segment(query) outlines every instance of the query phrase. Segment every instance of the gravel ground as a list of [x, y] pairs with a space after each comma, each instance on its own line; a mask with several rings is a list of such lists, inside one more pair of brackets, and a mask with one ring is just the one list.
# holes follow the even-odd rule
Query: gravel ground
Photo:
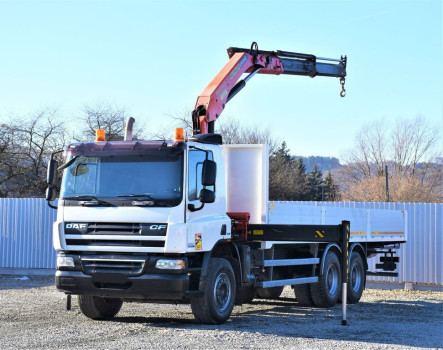
[[189, 305], [168, 305], [125, 303], [116, 318], [111, 321], [92, 321], [83, 316], [79, 310], [76, 296], [72, 300], [72, 311], [65, 311], [66, 296], [55, 289], [52, 277], [33, 276], [28, 278], [17, 276], [0, 276], [0, 349], [344, 349], [388, 349], [443, 348], [443, 292], [366, 289], [360, 304], [348, 306], [348, 326], [341, 326], [341, 305], [329, 309], [300, 308], [294, 300], [292, 290], [287, 287], [279, 300], [256, 300], [251, 304], [236, 307], [227, 324], [214, 326], [195, 324]]

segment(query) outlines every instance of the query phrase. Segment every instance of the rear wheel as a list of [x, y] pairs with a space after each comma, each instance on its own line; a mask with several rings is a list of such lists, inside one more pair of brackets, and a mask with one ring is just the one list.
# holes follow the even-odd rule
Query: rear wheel
[[236, 284], [234, 272], [231, 265], [226, 259], [220, 258], [212, 258], [209, 264], [209, 273], [206, 280], [206, 286], [204, 294], [202, 296], [191, 298], [191, 309], [197, 321], [207, 324], [220, 324], [225, 322], [231, 315], [235, 300], [236, 290]]
[[282, 286], [278, 287], [262, 288], [258, 288], [257, 291], [257, 296], [262, 299], [275, 299], [279, 298], [283, 291], [284, 287]]
[[364, 264], [361, 255], [357, 252], [352, 252], [349, 267], [349, 276], [347, 292], [347, 302], [351, 304], [358, 303], [362, 295], [363, 291], [365, 287], [365, 282], [366, 276]]
[[256, 290], [255, 288], [247, 287], [243, 287], [242, 290], [242, 303], [246, 304], [251, 303], [256, 296]]
[[330, 307], [336, 304], [339, 298], [341, 285], [341, 275], [339, 259], [334, 252], [328, 252], [325, 258], [323, 272], [319, 277], [318, 283], [310, 284], [311, 297], [314, 305], [318, 307]]
[[311, 295], [310, 289], [310, 285], [308, 284], [302, 284], [298, 285], [294, 285], [294, 290], [295, 296], [297, 301], [300, 306], [313, 306], [313, 301]]
[[78, 300], [80, 309], [84, 315], [91, 319], [98, 320], [111, 319], [120, 311], [123, 301], [119, 299], [111, 298], [104, 298], [96, 296], [79, 295]]

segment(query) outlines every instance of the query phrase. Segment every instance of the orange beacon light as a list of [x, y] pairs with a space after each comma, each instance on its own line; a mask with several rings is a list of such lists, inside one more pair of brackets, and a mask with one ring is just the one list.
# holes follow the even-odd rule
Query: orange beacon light
[[105, 130], [101, 129], [97, 129], [96, 132], [96, 141], [105, 141]]
[[182, 128], [176, 128], [175, 130], [175, 134], [174, 141], [177, 142], [184, 142], [184, 129]]

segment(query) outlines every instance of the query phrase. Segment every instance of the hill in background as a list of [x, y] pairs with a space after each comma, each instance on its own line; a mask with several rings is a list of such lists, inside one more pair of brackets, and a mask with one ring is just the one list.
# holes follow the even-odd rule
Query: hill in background
[[324, 173], [335, 168], [341, 167], [340, 160], [334, 157], [314, 156], [305, 157], [301, 156], [292, 156], [294, 157], [292, 158], [296, 160], [300, 158], [302, 159], [305, 166], [307, 172], [309, 172], [313, 170], [314, 164], [317, 164], [317, 168]]

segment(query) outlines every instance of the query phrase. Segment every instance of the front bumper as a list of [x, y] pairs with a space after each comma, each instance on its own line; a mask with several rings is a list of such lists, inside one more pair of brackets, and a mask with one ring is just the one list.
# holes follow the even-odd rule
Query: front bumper
[[[148, 300], [184, 301], [189, 299], [189, 277], [187, 269], [181, 271], [175, 270], [160, 270], [155, 268], [155, 262], [162, 257], [146, 257], [146, 262], [141, 270], [130, 273], [123, 273], [117, 269], [103, 270], [87, 268], [81, 261], [81, 256], [77, 255], [63, 255], [61, 256], [69, 256], [73, 258], [76, 265], [72, 268], [63, 267], [58, 269], [55, 276], [57, 289], [69, 294], [88, 295], [117, 298], [150, 301]], [[118, 261], [118, 256], [113, 262]]]
[[177, 274], [146, 274], [135, 277], [129, 277], [117, 274], [113, 274], [92, 276], [84, 274], [82, 271], [58, 271], [56, 273], [56, 286], [58, 290], [71, 294], [90, 295], [127, 299], [150, 300], [184, 300], [188, 298], [189, 278], [187, 275]]

